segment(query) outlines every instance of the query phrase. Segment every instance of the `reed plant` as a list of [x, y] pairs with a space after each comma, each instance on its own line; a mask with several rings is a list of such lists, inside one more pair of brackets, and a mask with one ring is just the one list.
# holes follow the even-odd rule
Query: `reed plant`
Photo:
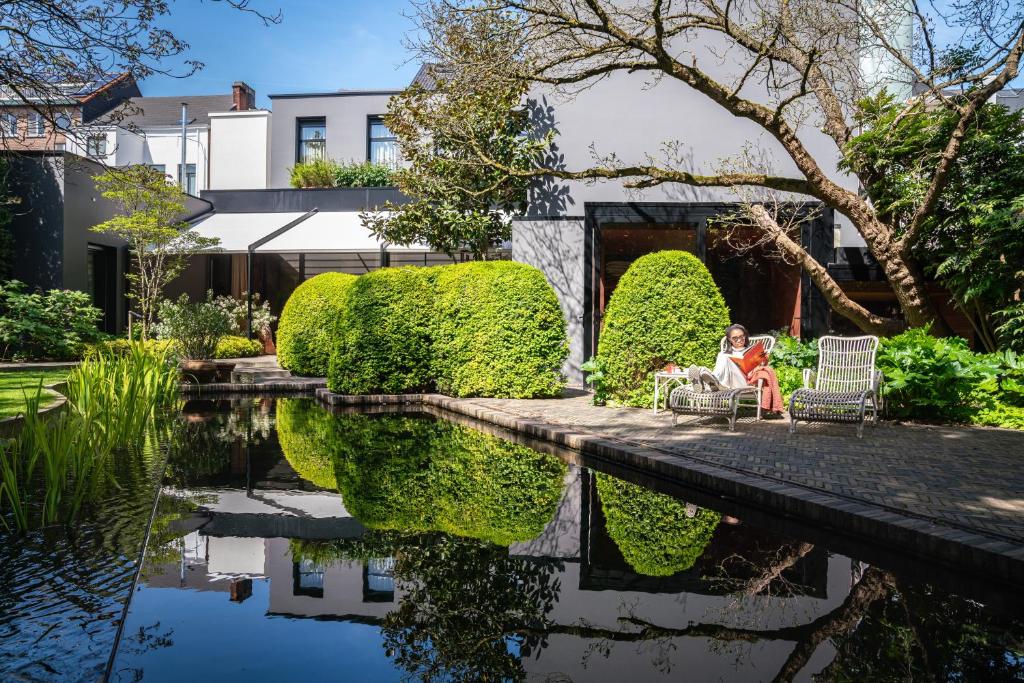
[[43, 416], [37, 412], [43, 396], [41, 383], [32, 393], [26, 392], [26, 404], [21, 431], [15, 438], [0, 443], [0, 511], [10, 510], [9, 518], [0, 515], [3, 524], [25, 530], [31, 526], [37, 514], [40, 525], [72, 520], [86, 501], [95, 500], [117, 483], [113, 480], [113, 455], [120, 450], [138, 450], [158, 439], [157, 431], [160, 414], [178, 402], [178, 371], [167, 349], [156, 349], [135, 341], [124, 351], [98, 351], [69, 374], [66, 392], [68, 402], [59, 414]]

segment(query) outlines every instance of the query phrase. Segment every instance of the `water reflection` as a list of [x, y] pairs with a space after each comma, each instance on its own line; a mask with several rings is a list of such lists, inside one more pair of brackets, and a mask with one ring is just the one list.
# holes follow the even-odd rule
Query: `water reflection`
[[[863, 563], [657, 492], [426, 415], [333, 415], [307, 401], [278, 401], [276, 431], [269, 403], [234, 405], [236, 429], [217, 444], [199, 439], [172, 454], [143, 585], [134, 596], [114, 680], [175, 678], [183, 661], [212, 681], [232, 678], [279, 680], [316, 675], [366, 680], [643, 680], [751, 681], [1022, 680], [1021, 621], [905, 576]], [[209, 418], [191, 422], [223, 437], [230, 414], [213, 410]], [[255, 429], [245, 420], [261, 420], [268, 429]]]

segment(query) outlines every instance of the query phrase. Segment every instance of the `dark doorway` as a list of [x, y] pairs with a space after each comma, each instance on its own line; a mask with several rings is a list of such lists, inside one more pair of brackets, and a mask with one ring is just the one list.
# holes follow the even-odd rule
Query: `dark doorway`
[[88, 248], [87, 273], [87, 290], [91, 297], [93, 305], [102, 311], [103, 315], [99, 323], [99, 328], [105, 332], [113, 334], [117, 331], [117, 248], [89, 243]]

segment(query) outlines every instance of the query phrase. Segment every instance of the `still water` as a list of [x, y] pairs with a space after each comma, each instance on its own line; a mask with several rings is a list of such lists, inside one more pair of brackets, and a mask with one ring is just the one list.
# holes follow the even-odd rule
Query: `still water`
[[[826, 533], [802, 538], [763, 515], [754, 520], [725, 505], [697, 504], [612, 475], [604, 467], [564, 453], [544, 452], [426, 413], [330, 412], [308, 399], [255, 399], [187, 404], [170, 442], [148, 546], [112, 661], [110, 680], [563, 681], [1024, 681], [1024, 630], [1019, 592], [931, 578], [931, 568], [885, 561], [885, 553], [870, 553], [872, 564], [831, 549]], [[142, 468], [116, 504], [102, 505], [77, 528], [3, 538], [1, 665], [5, 680], [95, 680], [106, 671], [153, 499]]]

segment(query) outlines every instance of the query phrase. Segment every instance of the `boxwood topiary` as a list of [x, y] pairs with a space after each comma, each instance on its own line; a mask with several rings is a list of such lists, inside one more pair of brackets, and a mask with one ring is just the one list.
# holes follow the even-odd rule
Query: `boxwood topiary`
[[449, 395], [527, 398], [557, 396], [565, 384], [560, 370], [568, 351], [564, 320], [556, 295], [540, 270], [524, 264], [506, 261], [462, 263], [438, 269], [433, 337], [433, 370], [438, 390]]
[[324, 408], [306, 399], [293, 399], [281, 398], [276, 403], [276, 417], [277, 433], [282, 452], [291, 467], [304, 479], [319, 487], [332, 490], [338, 489], [335, 473], [335, 463], [332, 449], [338, 435], [334, 432], [335, 422], [334, 416]]
[[355, 275], [340, 273], [323, 273], [308, 280], [297, 287], [286, 303], [281, 315], [277, 333], [277, 355], [280, 366], [298, 375], [322, 377], [327, 375], [334, 328], [346, 291], [356, 279]]
[[220, 359], [254, 357], [260, 355], [263, 347], [262, 343], [258, 340], [236, 335], [227, 335], [222, 337], [218, 340], [215, 353], [213, 358]]
[[334, 392], [349, 394], [397, 393], [432, 389], [432, 336], [435, 268], [404, 267], [381, 269], [359, 277], [347, 290], [337, 322], [329, 365], [328, 386]]
[[604, 474], [596, 473], [596, 482], [608, 534], [619, 549], [627, 563], [640, 574], [652, 576], [668, 576], [691, 568], [709, 543], [722, 516], [714, 511], [700, 508], [692, 509], [688, 515], [686, 502]]
[[612, 296], [606, 311], [597, 354], [605, 366], [604, 381], [611, 400], [627, 405], [649, 406], [653, 390], [654, 373], [670, 362], [683, 367], [693, 364], [713, 365], [721, 337], [729, 322], [729, 310], [705, 265], [691, 253], [680, 251], [662, 251], [645, 255], [635, 261], [621, 278]]

